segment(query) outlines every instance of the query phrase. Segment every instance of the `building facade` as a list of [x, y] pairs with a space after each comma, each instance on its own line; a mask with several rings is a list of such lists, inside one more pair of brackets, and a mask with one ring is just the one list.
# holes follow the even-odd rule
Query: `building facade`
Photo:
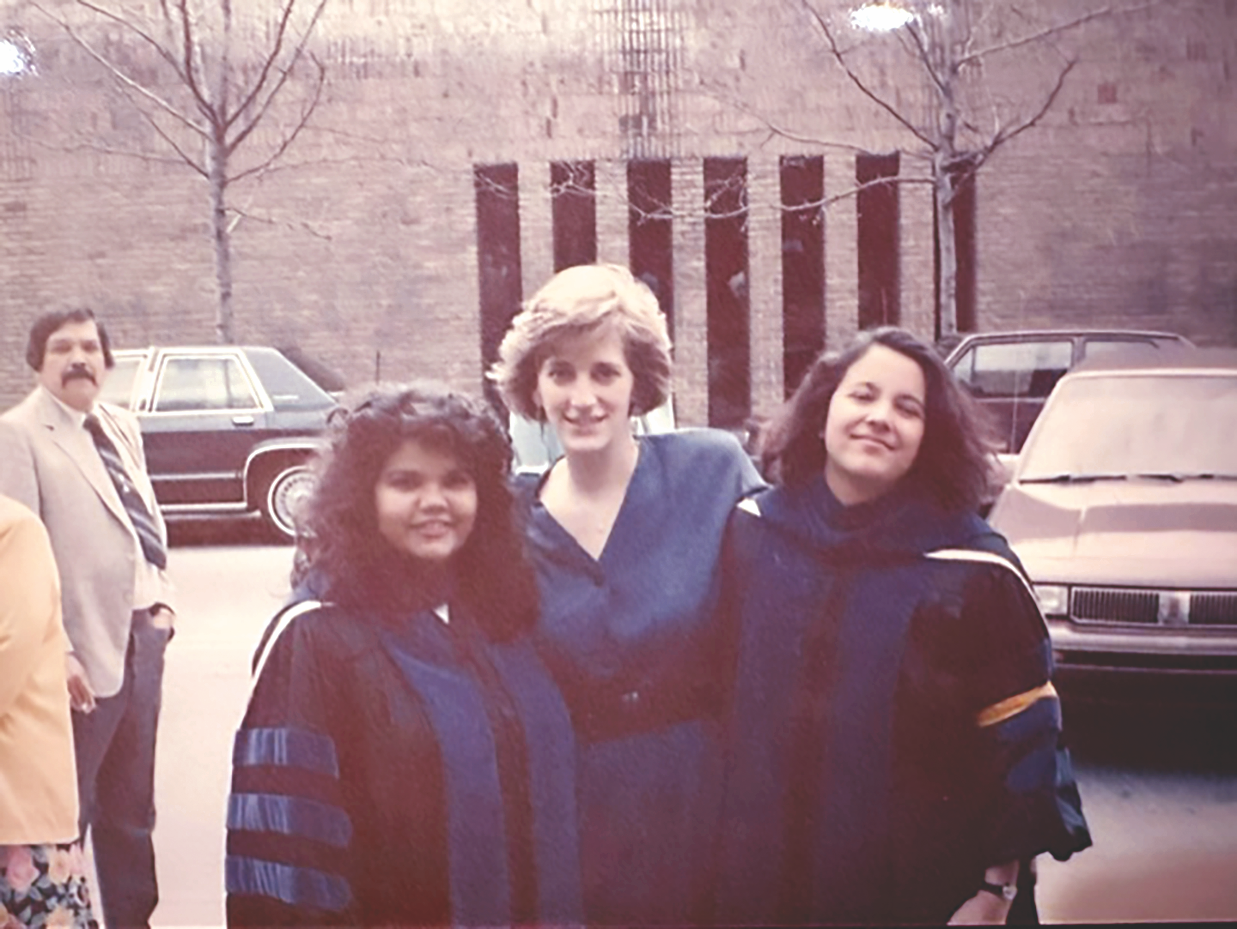
[[[230, 186], [236, 341], [294, 348], [340, 372], [350, 384], [428, 376], [476, 391], [510, 314], [557, 268], [593, 259], [629, 264], [656, 289], [672, 321], [680, 421], [734, 425], [777, 404], [815, 353], [876, 322], [900, 323], [929, 340], [939, 335], [934, 208], [928, 147], [912, 128], [932, 125], [932, 94], [903, 34], [856, 30], [842, 0], [536, 0], [329, 0], [310, 45], [328, 76], [313, 120], [276, 164]], [[979, 55], [958, 77], [971, 102], [966, 131], [978, 141], [1035, 116], [1070, 67], [1043, 116], [994, 152], [956, 201], [960, 327], [988, 330], [1055, 324], [1173, 329], [1201, 343], [1237, 344], [1237, 75], [1237, 0], [1173, 0], [1051, 31], [1099, 6], [1084, 0], [1033, 0], [1013, 19], [1001, 4], [986, 4], [974, 36]], [[212, 341], [217, 299], [207, 182], [169, 150], [154, 125], [64, 30], [26, 0], [0, 0], [0, 29], [33, 49], [33, 67], [0, 78], [0, 408], [29, 389], [23, 349], [30, 321], [45, 308], [84, 303], [97, 309], [119, 346]], [[66, 0], [43, 2], [104, 56], [133, 70], [160, 99], [183, 104], [182, 87], [126, 32]], [[234, 168], [260, 165], [298, 118], [294, 108], [271, 112], [234, 156]], [[271, 23], [256, 0], [237, 23], [235, 60], [253, 69]], [[837, 63], [820, 22], [829, 26], [858, 82]], [[155, 13], [160, 4], [133, 0], [117, 8]]]

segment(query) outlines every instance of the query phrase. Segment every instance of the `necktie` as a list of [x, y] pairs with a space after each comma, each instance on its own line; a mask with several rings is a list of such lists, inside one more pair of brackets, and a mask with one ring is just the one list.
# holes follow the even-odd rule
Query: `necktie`
[[139, 539], [144, 554], [148, 562], [160, 569], [166, 568], [167, 555], [157, 527], [142, 498], [130, 479], [117, 449], [105, 432], [98, 418], [93, 414], [88, 414], [84, 424], [92, 436], [95, 446], [118, 493]]

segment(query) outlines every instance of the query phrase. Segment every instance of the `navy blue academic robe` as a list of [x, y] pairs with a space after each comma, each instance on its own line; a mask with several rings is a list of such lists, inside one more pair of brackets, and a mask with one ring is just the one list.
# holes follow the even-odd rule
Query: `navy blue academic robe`
[[943, 923], [980, 888], [985, 867], [1048, 852], [1062, 860], [1091, 843], [1061, 733], [1060, 708], [1050, 682], [1052, 662], [1047, 630], [1020, 566], [1004, 540], [974, 514], [945, 512], [906, 486], [868, 504], [843, 508], [818, 476], [806, 488], [772, 488], [738, 507], [728, 529], [725, 559], [726, 593], [739, 627], [715, 918], [724, 923], [763, 924], [875, 923]]
[[518, 923], [573, 924], [581, 921], [573, 732], [561, 695], [528, 642], [488, 643], [456, 609], [449, 625], [427, 610], [393, 621], [308, 602], [288, 607], [270, 638], [235, 745], [227, 834], [227, 917], [230, 925], [500, 925]]
[[763, 482], [734, 436], [713, 429], [640, 436], [639, 459], [601, 558], [591, 558], [536, 500], [536, 480], [523, 487], [530, 506], [529, 536], [541, 594], [542, 615], [536, 638], [539, 650], [563, 690], [575, 724], [578, 742], [583, 888], [586, 920], [591, 923], [694, 923], [701, 917], [710, 895], [710, 862], [719, 811], [720, 733], [718, 714], [727, 674], [718, 620], [719, 556], [725, 522], [736, 501]]

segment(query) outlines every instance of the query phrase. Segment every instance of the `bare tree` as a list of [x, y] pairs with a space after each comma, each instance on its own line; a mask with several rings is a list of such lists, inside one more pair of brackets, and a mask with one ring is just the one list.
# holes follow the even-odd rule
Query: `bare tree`
[[[1071, 18], [1043, 24], [1032, 23], [1013, 2], [984, 3], [973, 0], [876, 0], [852, 11], [849, 24], [834, 23], [824, 11], [824, 0], [799, 0], [826, 44], [831, 56], [855, 89], [881, 109], [916, 141], [910, 152], [927, 159], [936, 202], [936, 229], [940, 258], [940, 334], [947, 337], [957, 332], [957, 267], [954, 208], [960, 186], [982, 168], [999, 148], [1040, 123], [1057, 101], [1076, 60], [1058, 41], [1064, 34], [1098, 18], [1147, 8], [1151, 3], [1135, 7], [1101, 6]], [[879, 62], [892, 46], [921, 75], [922, 94], [900, 99], [881, 85]]]
[[[242, 14], [246, 23], [262, 22], [264, 35], [253, 28], [239, 29], [231, 0], [147, 0], [139, 2], [72, 0], [82, 15], [72, 17], [52, 10], [35, 0], [34, 6], [57, 23], [88, 56], [101, 65], [165, 150], [207, 181], [218, 294], [215, 334], [221, 344], [234, 341], [232, 252], [231, 235], [239, 212], [229, 205], [229, 191], [236, 182], [270, 169], [285, 154], [308, 124], [320, 101], [326, 75], [325, 68], [307, 47], [328, 0], [274, 0], [269, 16], [255, 16], [254, 6], [267, 0], [244, 0]], [[242, 146], [257, 139], [255, 129], [269, 123], [273, 128], [242, 163], [236, 156]], [[90, 22], [124, 38], [104, 44], [88, 26]]]

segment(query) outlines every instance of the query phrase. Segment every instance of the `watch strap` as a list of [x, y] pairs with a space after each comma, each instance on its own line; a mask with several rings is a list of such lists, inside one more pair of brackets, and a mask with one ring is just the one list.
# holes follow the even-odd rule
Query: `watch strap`
[[1008, 902], [1012, 902], [1015, 898], [1017, 894], [1017, 887], [1016, 883], [997, 884], [984, 880], [980, 885], [980, 890], [988, 892], [1003, 899]]

